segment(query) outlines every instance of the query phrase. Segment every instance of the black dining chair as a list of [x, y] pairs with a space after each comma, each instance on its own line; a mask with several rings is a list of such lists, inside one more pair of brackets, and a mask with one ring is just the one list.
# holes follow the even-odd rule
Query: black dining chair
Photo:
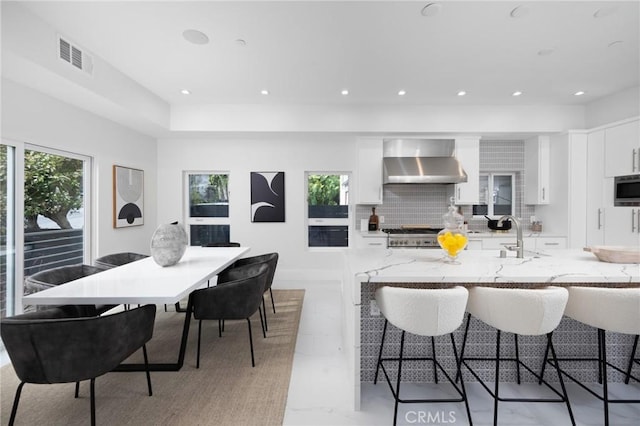
[[90, 380], [90, 400], [91, 424], [95, 426], [95, 379], [111, 371], [136, 351], [142, 347], [145, 362], [148, 393], [152, 396], [152, 390], [146, 348], [145, 344], [152, 338], [156, 309], [154, 305], [147, 305], [139, 308], [110, 315], [95, 317], [84, 317], [70, 316], [69, 311], [62, 307], [52, 308], [2, 319], [0, 326], [0, 332], [7, 352], [17, 376], [21, 381], [16, 391], [9, 424], [14, 425], [22, 389], [26, 383], [37, 384], [76, 383], [75, 398], [79, 397], [79, 381]]
[[[273, 312], [275, 314], [276, 312], [272, 289], [272, 285], [276, 269], [279, 256], [277, 252], [270, 253], [239, 259], [229, 268], [228, 268], [219, 274], [218, 282], [222, 281], [223, 282], [227, 280], [226, 275], [228, 272], [235, 268], [253, 264], [266, 264], [270, 268], [265, 286], [264, 292], [269, 291], [270, 295]], [[264, 314], [264, 326], [266, 331], [268, 331], [268, 322], [264, 298], [263, 296], [262, 305], [262, 311]]]
[[228, 281], [220, 282], [216, 286], [193, 291], [189, 297], [189, 303], [193, 308], [194, 319], [199, 320], [197, 350], [197, 360], [196, 367], [199, 368], [200, 359], [202, 320], [216, 320], [220, 321], [246, 319], [248, 327], [252, 367], [255, 367], [255, 362], [250, 317], [259, 310], [262, 300], [262, 296], [269, 271], [267, 264], [254, 264], [235, 268], [227, 272]]
[[[57, 267], [38, 272], [25, 278], [25, 295], [34, 293], [81, 278], [87, 276], [102, 272], [104, 269], [94, 266], [83, 264], [76, 264]], [[83, 305], [77, 307], [85, 312], [82, 316], [94, 316], [99, 315], [113, 308], [118, 305]], [[37, 310], [52, 308], [51, 307], [37, 307]]]
[[[120, 266], [139, 260], [144, 259], [150, 257], [147, 255], [138, 253], [128, 252], [120, 252], [118, 253], [114, 253], [97, 258], [94, 262], [94, 265], [97, 267], [105, 270]], [[125, 309], [129, 309], [129, 305], [125, 303]], [[165, 312], [167, 311], [166, 304], [165, 305]]]

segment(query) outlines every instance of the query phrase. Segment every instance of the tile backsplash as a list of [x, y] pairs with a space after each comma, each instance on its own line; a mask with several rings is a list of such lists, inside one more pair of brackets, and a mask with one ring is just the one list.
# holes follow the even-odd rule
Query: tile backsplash
[[[442, 226], [442, 216], [446, 213], [449, 202], [449, 198], [453, 195], [454, 185], [430, 184], [384, 184], [383, 204], [376, 206], [376, 213], [380, 216], [384, 216], [385, 223], [380, 224], [381, 228], [393, 228], [409, 224], [426, 224], [438, 227]], [[516, 196], [515, 203], [515, 214], [522, 219], [522, 223], [527, 227], [531, 216], [535, 214], [535, 205], [524, 205], [524, 142], [520, 140], [507, 141], [503, 140], [496, 141], [480, 140], [480, 173], [501, 172], [512, 172], [516, 174], [515, 181]], [[469, 230], [488, 231], [486, 218], [472, 218], [472, 206], [461, 206], [462, 212], [469, 224]], [[356, 209], [356, 227], [359, 228], [360, 219], [367, 219], [371, 213], [371, 206], [363, 205], [358, 205]]]

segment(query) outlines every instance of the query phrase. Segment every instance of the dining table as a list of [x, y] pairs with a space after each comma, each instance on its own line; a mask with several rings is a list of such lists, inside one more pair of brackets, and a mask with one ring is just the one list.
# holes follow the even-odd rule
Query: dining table
[[[174, 304], [179, 302], [193, 291], [202, 286], [249, 251], [250, 247], [206, 247], [188, 246], [181, 260], [175, 265], [164, 267], [159, 265], [150, 257], [136, 261], [75, 280], [35, 293], [23, 296], [23, 305], [104, 305], [153, 304]], [[149, 363], [149, 369], [153, 371], [178, 371], [183, 367], [192, 312], [192, 307], [189, 302], [186, 309], [177, 362], [173, 363]], [[144, 371], [144, 364], [121, 364], [116, 371]]]

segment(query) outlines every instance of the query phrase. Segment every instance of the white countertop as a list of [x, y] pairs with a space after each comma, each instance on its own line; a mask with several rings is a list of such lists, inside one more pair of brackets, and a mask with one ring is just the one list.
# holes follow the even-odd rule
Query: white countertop
[[640, 264], [617, 264], [601, 262], [592, 254], [581, 250], [548, 250], [538, 257], [526, 255], [524, 259], [517, 259], [514, 252], [508, 252], [508, 258], [499, 258], [499, 250], [464, 250], [458, 257], [458, 264], [450, 264], [445, 262], [444, 252], [440, 250], [365, 249], [345, 250], [346, 261], [349, 269], [359, 281], [380, 282], [429, 282], [474, 283], [632, 283], [640, 283]]

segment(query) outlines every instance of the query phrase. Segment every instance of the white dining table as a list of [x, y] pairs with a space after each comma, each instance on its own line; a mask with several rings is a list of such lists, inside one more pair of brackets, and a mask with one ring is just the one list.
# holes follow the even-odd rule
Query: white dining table
[[[204, 285], [212, 278], [250, 250], [250, 247], [202, 247], [188, 246], [181, 260], [177, 264], [167, 267], [160, 266], [150, 257], [119, 266], [35, 293], [23, 297], [23, 305], [92, 305], [149, 304], [174, 304], [186, 297], [194, 290]], [[188, 305], [185, 314], [185, 319], [177, 363], [150, 363], [150, 369], [157, 371], [176, 371], [182, 368], [192, 312], [192, 307]], [[122, 371], [138, 371], [144, 369], [144, 365], [134, 364], [123, 364], [117, 370]]]

